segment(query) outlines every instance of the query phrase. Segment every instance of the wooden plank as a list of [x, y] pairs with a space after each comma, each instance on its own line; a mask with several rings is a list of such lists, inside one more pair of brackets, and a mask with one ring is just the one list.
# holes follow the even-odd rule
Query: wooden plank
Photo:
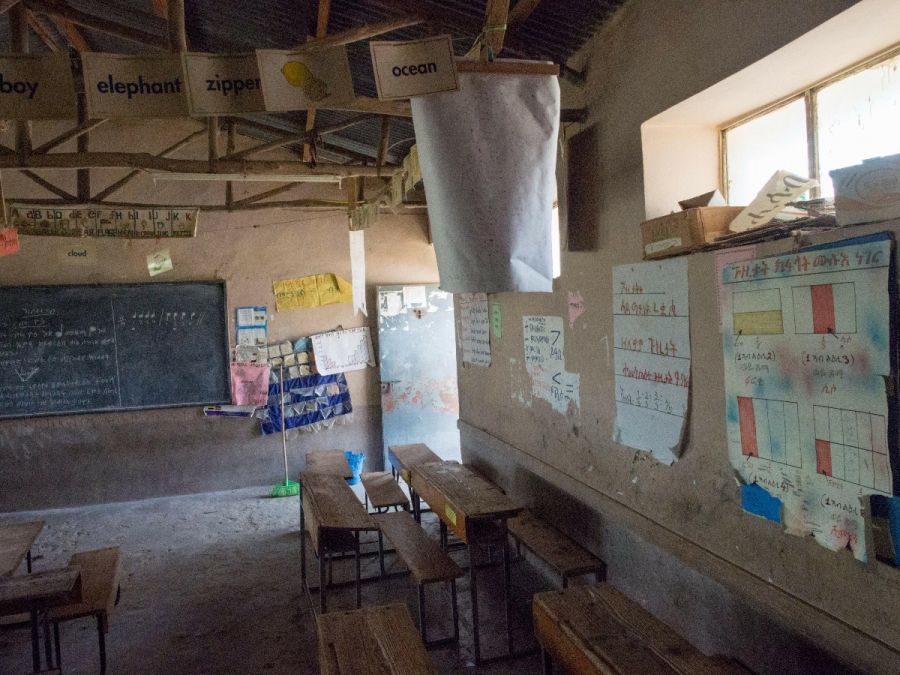
[[36, 610], [42, 610], [56, 606], [79, 601], [81, 596], [81, 577], [80, 568], [66, 568], [33, 574], [5, 578], [0, 581], [0, 616], [15, 614]]
[[[317, 20], [315, 38], [320, 39], [325, 38], [326, 34], [330, 11], [330, 0], [318, 0]], [[310, 131], [315, 127], [316, 108], [307, 109], [305, 128], [306, 133]], [[308, 162], [312, 160], [311, 147], [309, 143], [305, 143], [303, 147], [303, 161]]]
[[366, 24], [354, 27], [341, 32], [323, 36], [306, 42], [305, 47], [315, 47], [338, 46], [369, 39], [387, 33], [407, 27], [423, 23], [427, 19], [421, 14], [413, 13], [380, 22]]
[[487, 51], [489, 48], [495, 58], [502, 52], [507, 25], [507, 18], [509, 11], [509, 0], [488, 0], [485, 11], [485, 18], [481, 51], [482, 59], [487, 58]]
[[560, 66], [551, 62], [531, 61], [508, 61], [504, 60], [489, 62], [476, 61], [459, 59], [456, 63], [458, 72], [474, 72], [485, 73], [554, 76], [560, 76]]
[[336, 475], [346, 479], [352, 477], [352, 472], [343, 450], [330, 450], [328, 451], [310, 451], [306, 456], [306, 467], [303, 473], [315, 473]]
[[19, 523], [0, 524], [0, 578], [14, 574], [32, 546], [35, 540], [45, 525], [45, 521], [31, 521]]
[[442, 462], [441, 458], [435, 453], [424, 443], [415, 443], [417, 444], [397, 445], [389, 446], [388, 459], [397, 472], [401, 475], [406, 482], [410, 483], [410, 471], [412, 467], [421, 464], [432, 462]]
[[406, 607], [398, 604], [342, 612], [334, 612], [316, 616], [320, 671], [324, 675], [427, 675], [436, 673]]
[[739, 665], [706, 656], [640, 606], [606, 583], [535, 594], [533, 602], [535, 634], [541, 644], [566, 671], [590, 674], [648, 673], [687, 675], [708, 675], [745, 672]]
[[390, 472], [363, 472], [360, 477], [371, 505], [375, 508], [387, 508], [393, 506], [401, 506], [406, 510], [409, 506], [409, 501], [392, 476]]
[[105, 33], [136, 43], [160, 48], [164, 46], [162, 40], [156, 35], [120, 24], [101, 16], [93, 15], [70, 6], [63, 0], [27, 0], [28, 8], [32, 10], [49, 16], [66, 20], [78, 25]]
[[336, 475], [304, 472], [299, 476], [304, 499], [305, 517], [310, 513], [320, 529], [331, 529], [351, 531], [377, 530], [378, 526], [342, 477]]
[[511, 519], [507, 523], [509, 532], [563, 577], [594, 572], [605, 572], [605, 563], [560, 531], [526, 511]]
[[51, 21], [76, 51], [83, 53], [92, 51], [92, 48], [84, 36], [72, 22], [57, 16], [49, 16]]
[[393, 545], [397, 553], [409, 569], [418, 584], [452, 580], [463, 576], [464, 572], [441, 548], [439, 544], [428, 536], [409, 512], [378, 513], [373, 517], [383, 533]]

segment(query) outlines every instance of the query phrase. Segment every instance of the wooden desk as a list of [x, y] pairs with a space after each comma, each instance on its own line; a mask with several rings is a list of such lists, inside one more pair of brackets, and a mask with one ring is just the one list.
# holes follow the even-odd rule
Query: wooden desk
[[749, 673], [743, 667], [720, 657], [710, 657], [703, 654], [666, 625], [623, 594], [605, 583], [591, 585], [573, 586], [566, 589], [535, 594], [533, 600], [534, 632], [541, 646], [545, 674], [551, 672], [551, 660], [560, 665], [563, 672], [590, 675], [629, 673], [669, 675], [733, 675]]
[[446, 528], [452, 530], [460, 539], [468, 544], [470, 589], [473, 617], [473, 634], [476, 663], [483, 663], [480, 648], [475, 551], [478, 547], [493, 543], [501, 546], [503, 562], [508, 655], [512, 655], [513, 650], [510, 620], [510, 563], [507, 536], [507, 519], [515, 516], [524, 509], [504, 494], [498, 487], [468, 466], [455, 462], [415, 464], [411, 470], [411, 486], [419, 496], [427, 502], [441, 520], [441, 541], [446, 548]]
[[401, 445], [395, 445], [389, 446], [388, 453], [388, 459], [394, 473], [402, 478], [408, 483], [410, 483], [410, 472], [411, 468], [420, 464], [438, 462], [442, 461], [440, 457], [429, 448], [426, 444], [418, 443], [419, 444]]
[[328, 451], [310, 451], [306, 456], [306, 466], [304, 473], [309, 474], [313, 473], [330, 474], [339, 476], [343, 478], [348, 479], [354, 477], [343, 450], [330, 450]]
[[48, 611], [54, 607], [81, 601], [81, 573], [78, 567], [69, 567], [61, 569], [26, 575], [0, 578], [0, 617], [28, 612], [31, 618], [32, 655], [34, 672], [41, 672], [39, 621], [43, 620], [46, 664], [49, 670], [54, 667], [53, 646], [48, 617]]
[[359, 544], [359, 531], [378, 531], [378, 526], [342, 477], [334, 474], [301, 472], [300, 477], [301, 515], [301, 575], [304, 588], [309, 591], [306, 579], [306, 544], [303, 532], [308, 532], [319, 561], [319, 584], [320, 608], [322, 613], [326, 612], [325, 555], [331, 553], [335, 546], [335, 537], [342, 533], [351, 535], [354, 542], [356, 577], [357, 607], [361, 606], [361, 590]]
[[398, 604], [389, 605], [316, 616], [319, 650], [319, 672], [323, 675], [427, 675], [437, 673], [430, 661], [420, 637], [405, 606]]
[[32, 521], [29, 522], [0, 524], [0, 577], [9, 576], [15, 573], [24, 558], [26, 559], [28, 573], [31, 573], [31, 548], [35, 540], [45, 525], [45, 521]]

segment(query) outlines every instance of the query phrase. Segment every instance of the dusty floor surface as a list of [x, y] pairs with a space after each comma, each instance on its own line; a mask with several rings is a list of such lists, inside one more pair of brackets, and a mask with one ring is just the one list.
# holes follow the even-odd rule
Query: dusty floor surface
[[[47, 522], [33, 549], [35, 571], [63, 566], [74, 551], [117, 545], [123, 549], [124, 567], [121, 601], [113, 614], [107, 642], [110, 674], [269, 673], [318, 673], [313, 603], [300, 589], [299, 499], [271, 499], [263, 487], [234, 491], [37, 512], [0, 515], [0, 522], [41, 519]], [[537, 655], [476, 669], [473, 659], [468, 577], [458, 583], [461, 637], [459, 645], [428, 651], [439, 673], [540, 673]], [[552, 586], [528, 559], [512, 563], [513, 628], [516, 650], [534, 648], [530, 618], [531, 594]], [[505, 648], [505, 634], [502, 610], [502, 568], [482, 569], [478, 575], [483, 654], [489, 656]], [[62, 666], [66, 674], [99, 673], [96, 625], [92, 618], [62, 624]], [[404, 601], [413, 617], [417, 616], [416, 588], [408, 575], [363, 584], [363, 606]], [[27, 628], [0, 629], [0, 674], [31, 672], [30, 634]], [[451, 632], [449, 598], [440, 584], [427, 587], [429, 640]], [[355, 592], [352, 586], [329, 590], [328, 610], [355, 608]], [[334, 582], [352, 578], [352, 558], [335, 564]], [[363, 560], [363, 576], [378, 575], [377, 555]], [[318, 579], [317, 561], [312, 555], [307, 567], [312, 580]], [[392, 554], [387, 556], [388, 572], [404, 569]], [[433, 514], [424, 514], [428, 530], [438, 538]], [[467, 561], [465, 549], [451, 553], [461, 565]], [[362, 550], [378, 550], [372, 540]]]

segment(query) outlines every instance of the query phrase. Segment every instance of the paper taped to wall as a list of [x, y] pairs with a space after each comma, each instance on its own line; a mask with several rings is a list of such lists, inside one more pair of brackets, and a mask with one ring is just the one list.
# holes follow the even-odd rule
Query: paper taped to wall
[[858, 559], [866, 560], [865, 525], [860, 497], [872, 494], [892, 496], [896, 448], [888, 433], [888, 405], [885, 382], [891, 371], [889, 291], [892, 240], [885, 233], [781, 255], [731, 263], [723, 268], [723, 342], [726, 401], [726, 423], [730, 461], [746, 484], [758, 484], [784, 503], [784, 525], [791, 534], [813, 535], [818, 542], [833, 550], [849, 547]]
[[460, 328], [463, 362], [475, 365], [487, 367], [491, 365], [491, 354], [487, 297], [485, 293], [465, 293], [459, 295], [460, 317]]
[[312, 341], [317, 371], [321, 375], [329, 375], [337, 373], [363, 369], [375, 365], [375, 359], [369, 327], [361, 327], [350, 329], [330, 332], [312, 336]]
[[617, 413], [613, 440], [624, 445], [650, 452], [660, 463], [671, 464], [679, 458], [689, 405], [691, 364], [687, 266], [687, 258], [681, 257], [658, 262], [648, 262], [613, 267], [613, 306], [615, 346], [615, 394]]
[[580, 375], [566, 371], [564, 355], [564, 332], [562, 316], [523, 316], [523, 335], [525, 368], [532, 380], [532, 395], [549, 402], [555, 411], [565, 414], [571, 409], [578, 410], [580, 406]]

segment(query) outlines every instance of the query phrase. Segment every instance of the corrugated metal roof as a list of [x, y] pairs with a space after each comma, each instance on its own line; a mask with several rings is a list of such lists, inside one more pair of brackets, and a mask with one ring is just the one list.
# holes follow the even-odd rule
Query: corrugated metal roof
[[[313, 34], [319, 2], [299, 0], [185, 0], [185, 17], [189, 48], [194, 51], [239, 52], [262, 48], [291, 48], [303, 43], [307, 33]], [[336, 33], [369, 23], [387, 21], [415, 10], [429, 21], [378, 36], [377, 40], [409, 40], [442, 33], [451, 33], [457, 55], [466, 53], [482, 30], [486, 0], [331, 0], [328, 33]], [[524, 57], [565, 62], [625, 0], [542, 0], [517, 32], [507, 35], [503, 56]], [[154, 14], [151, 0], [67, 0], [72, 7], [156, 36], [164, 46], [167, 33], [166, 20]], [[380, 119], [370, 119], [325, 137], [326, 143], [356, 156], [376, 157], [381, 131]], [[356, 94], [375, 97], [376, 93], [367, 40], [347, 45]], [[121, 53], [142, 53], [152, 48], [81, 26], [79, 30], [94, 50]], [[400, 161], [414, 141], [411, 120], [392, 118], [388, 161]], [[288, 132], [305, 129], [306, 112], [256, 115], [252, 118]], [[317, 112], [317, 126], [335, 124], [352, 118], [355, 112], [324, 110]], [[50, 20], [41, 20], [48, 32], [60, 46], [67, 42]], [[268, 141], [274, 137], [274, 132], [248, 127], [240, 131]], [[0, 20], [0, 42], [8, 52], [9, 38], [7, 22]], [[46, 47], [32, 32], [30, 41], [33, 52], [46, 51]]]

